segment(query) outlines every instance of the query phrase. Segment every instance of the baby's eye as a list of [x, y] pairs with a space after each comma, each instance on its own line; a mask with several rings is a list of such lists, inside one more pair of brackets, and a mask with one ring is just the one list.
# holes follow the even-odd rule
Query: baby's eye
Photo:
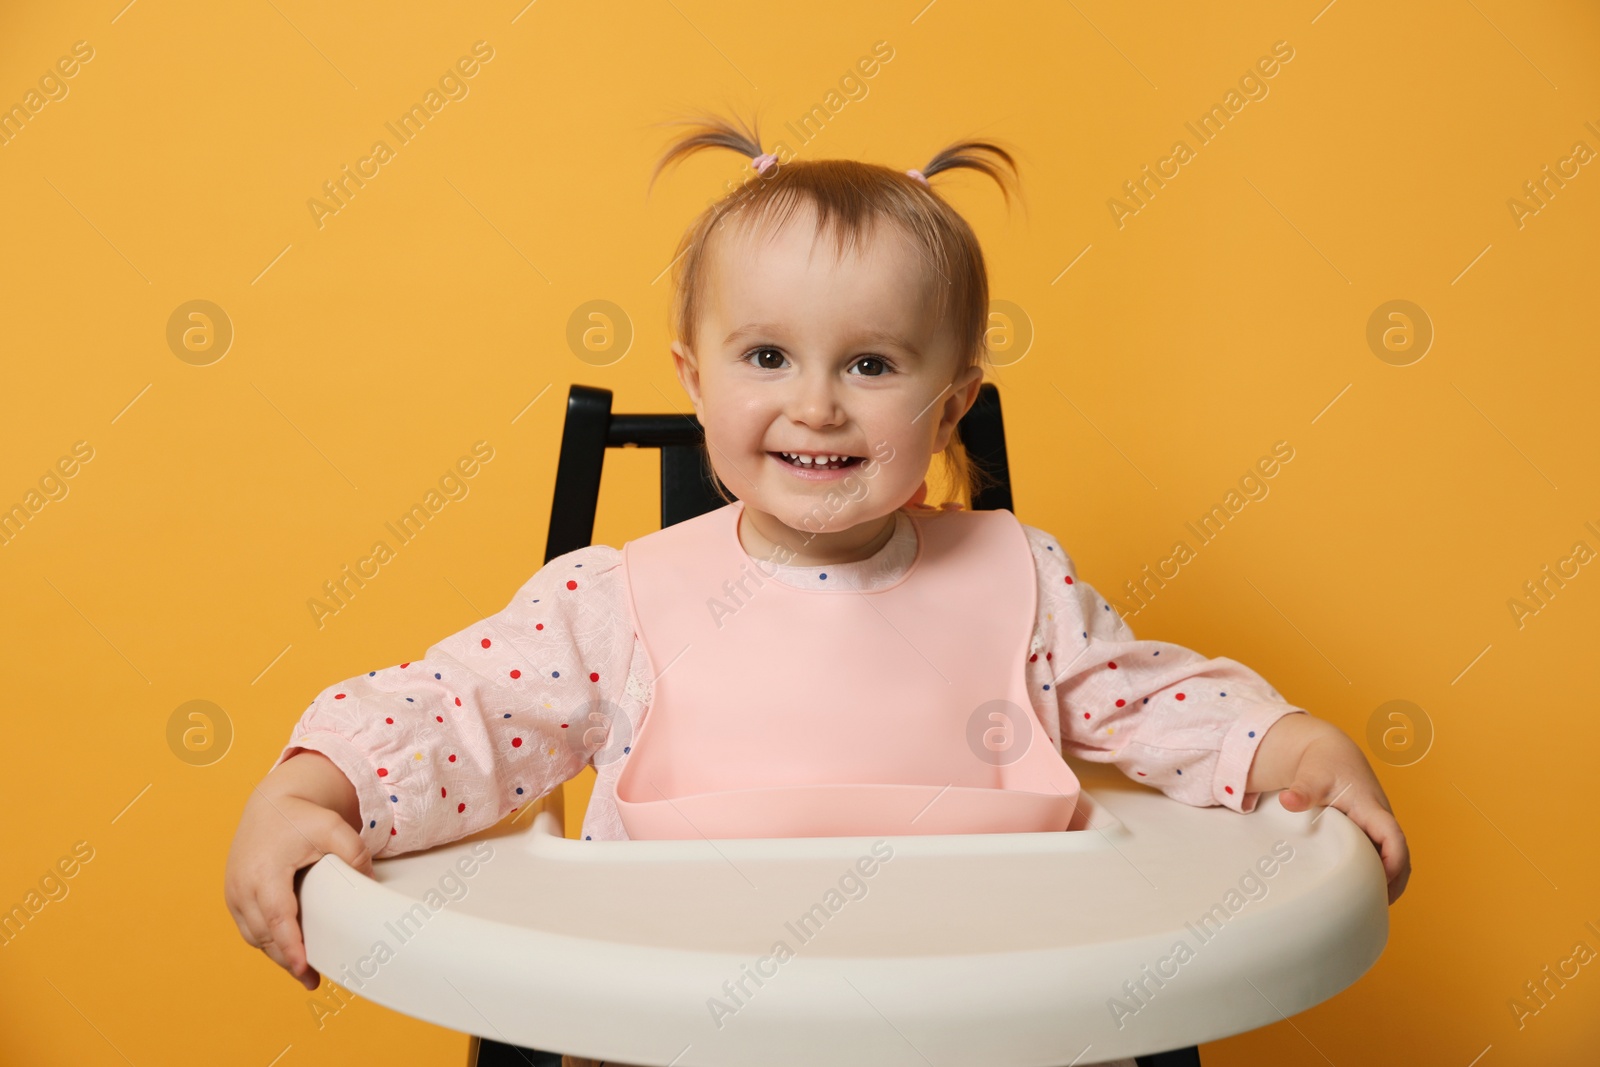
[[[754, 365], [761, 369], [780, 370], [785, 355], [778, 349], [768, 346], [764, 346], [750, 351], [742, 358], [747, 362], [754, 360]], [[860, 376], [877, 377], [893, 370], [893, 365], [884, 358], [876, 356], [863, 356], [855, 360], [850, 366], [857, 367], [864, 363], [877, 365], [880, 369], [872, 372], [864, 373]], [[764, 363], [760, 360], [769, 355], [779, 360], [776, 364]]]
[[[764, 347], [753, 350], [744, 357], [747, 362], [753, 355], [759, 360], [763, 353], [771, 353], [777, 356], [781, 362], [783, 355], [779, 350], [769, 347]], [[776, 366], [771, 366], [757, 362], [756, 365], [762, 369], [780, 369]]]

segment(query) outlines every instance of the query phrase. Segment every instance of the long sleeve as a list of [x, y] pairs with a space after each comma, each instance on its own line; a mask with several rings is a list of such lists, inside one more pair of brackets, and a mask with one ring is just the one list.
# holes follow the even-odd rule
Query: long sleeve
[[359, 795], [364, 842], [373, 856], [390, 856], [453, 841], [487, 827], [578, 774], [606, 744], [624, 695], [634, 644], [620, 588], [620, 551], [600, 544], [554, 558], [521, 588], [503, 610], [429, 647], [425, 657], [350, 678], [322, 691], [300, 718], [274, 767], [302, 748], [322, 752], [353, 782]]
[[1222, 805], [1243, 813], [1253, 811], [1259, 794], [1244, 792], [1249, 769], [1267, 728], [1284, 715], [1306, 710], [1289, 704], [1255, 670], [1227, 657], [1208, 658], [1182, 645], [1138, 638], [1108, 602], [1077, 576], [1073, 562], [1051, 535], [1025, 525], [1040, 582], [1038, 622], [1028, 673], [1036, 710], [1062, 752], [1087, 761], [1113, 763], [1131, 778], [1195, 806]]

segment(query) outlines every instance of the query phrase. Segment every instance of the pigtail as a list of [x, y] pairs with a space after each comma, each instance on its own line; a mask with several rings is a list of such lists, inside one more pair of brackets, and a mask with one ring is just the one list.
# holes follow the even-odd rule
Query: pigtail
[[[1010, 202], [1011, 184], [1019, 170], [1012, 155], [999, 145], [986, 141], [962, 141], [953, 143], [936, 154], [930, 162], [920, 169], [924, 179], [931, 179], [934, 175], [948, 170], [961, 169], [973, 169], [988, 175], [999, 185], [1008, 206]], [[977, 153], [989, 153], [1004, 161], [1011, 171], [1010, 177], [995, 161]]]
[[753, 121], [748, 128], [739, 119], [728, 120], [716, 115], [705, 114], [695, 117], [654, 124], [658, 126], [687, 126], [691, 131], [676, 139], [657, 162], [650, 179], [650, 188], [664, 168], [701, 149], [711, 147], [728, 148], [741, 154], [748, 161], [763, 154], [757, 123]]

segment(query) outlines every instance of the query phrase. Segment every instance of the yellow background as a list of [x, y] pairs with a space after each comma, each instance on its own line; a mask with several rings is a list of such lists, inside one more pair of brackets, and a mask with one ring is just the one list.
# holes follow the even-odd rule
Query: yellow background
[[[619, 411], [689, 411], [667, 356], [668, 262], [691, 216], [750, 171], [732, 152], [704, 152], [645, 189], [669, 119], [699, 107], [759, 114], [766, 147], [916, 167], [953, 138], [990, 135], [1021, 148], [1025, 202], [1008, 212], [991, 181], [963, 171], [934, 180], [983, 240], [995, 297], [1020, 307], [1036, 333], [1027, 355], [999, 370], [1019, 517], [1062, 538], [1087, 581], [1114, 598], [1282, 439], [1294, 460], [1130, 622], [1138, 633], [1238, 659], [1359, 740], [1385, 701], [1414, 701], [1435, 733], [1426, 757], [1406, 767], [1372, 757], [1416, 853], [1382, 960], [1352, 989], [1290, 1021], [1202, 1047], [1205, 1064], [1581, 1064], [1600, 1040], [1600, 975], [1591, 964], [1519, 1027], [1509, 1002], [1599, 925], [1593, 674], [1600, 582], [1592, 561], [1519, 627], [1507, 603], [1581, 541], [1600, 550], [1594, 330], [1600, 167], [1592, 161], [1520, 227], [1507, 202], [1582, 142], [1600, 151], [1600, 15], [1587, 3], [1234, 4], [1216, 13], [1148, 3], [729, 3], [163, 3], [7, 4], [0, 16], [0, 104], [18, 102], [82, 39], [94, 55], [0, 152], [5, 241], [0, 263], [0, 507], [19, 503], [79, 440], [94, 455], [0, 552], [8, 694], [0, 905], [9, 910], [80, 840], [94, 856], [0, 954], [0, 1063], [49, 1064], [462, 1063], [468, 1039], [359, 1000], [317, 1028], [305, 990], [241, 940], [222, 903], [223, 858], [243, 804], [313, 695], [332, 682], [407, 658], [502, 606], [541, 564], [566, 390], [573, 381], [614, 390]], [[481, 439], [495, 458], [344, 610], [318, 628], [305, 605]], [[480, 39], [495, 54], [421, 133], [320, 228], [306, 205]], [[1295, 58], [1120, 229], [1106, 203], [1151, 164], [1281, 39]], [[654, 454], [611, 455], [595, 540], [616, 545], [651, 529], [656, 506]], [[568, 316], [595, 298], [616, 302], [637, 333], [622, 360], [595, 367], [567, 347]], [[1394, 367], [1367, 346], [1368, 317], [1394, 298], [1415, 302], [1437, 331], [1424, 359]], [[168, 317], [195, 298], [221, 306], [236, 332], [224, 359], [192, 366], [167, 346]], [[224, 759], [193, 767], [168, 748], [167, 720], [190, 699], [219, 704], [235, 732]], [[806, 142], [786, 130], [881, 40], [894, 56]], [[574, 819], [587, 795], [589, 773], [567, 787]]]

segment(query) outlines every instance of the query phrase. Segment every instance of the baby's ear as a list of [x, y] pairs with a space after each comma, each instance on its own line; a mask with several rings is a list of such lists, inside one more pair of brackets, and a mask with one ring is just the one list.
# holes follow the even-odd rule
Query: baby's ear
[[669, 350], [674, 359], [674, 368], [681, 385], [690, 398], [698, 415], [699, 411], [700, 386], [697, 368], [689, 351], [680, 341], [673, 341]]

